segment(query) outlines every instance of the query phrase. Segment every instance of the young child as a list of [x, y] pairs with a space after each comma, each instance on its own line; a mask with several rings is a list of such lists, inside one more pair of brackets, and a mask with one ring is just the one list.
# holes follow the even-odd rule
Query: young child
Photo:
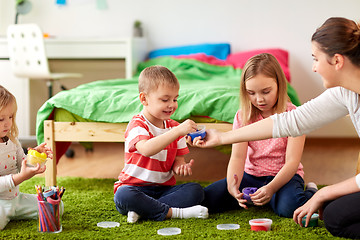
[[[39, 163], [36, 167], [30, 167], [26, 165], [27, 161], [23, 150], [17, 138], [18, 136], [18, 129], [16, 125], [16, 117], [17, 105], [15, 97], [6, 89], [0, 85], [0, 229], [3, 230], [10, 220], [29, 219], [37, 219], [38, 213], [38, 209], [37, 198], [35, 194], [27, 194], [19, 192], [19, 184], [33, 177], [33, 176], [44, 172], [46, 168], [45, 166], [40, 167]], [[52, 151], [43, 143], [33, 149], [38, 151], [47, 153], [48, 157], [52, 159]]]
[[202, 187], [196, 183], [191, 183], [176, 185], [174, 174], [184, 176], [192, 174], [191, 170], [194, 160], [186, 163], [183, 156], [189, 152], [184, 135], [196, 131], [197, 126], [192, 120], [187, 120], [180, 124], [170, 118], [178, 106], [177, 100], [179, 89], [179, 82], [173, 73], [168, 69], [162, 66], [152, 66], [143, 70], [139, 77], [139, 99], [143, 106], [143, 111], [131, 120], [125, 133], [125, 165], [114, 186], [114, 200], [117, 210], [122, 214], [127, 214], [127, 222], [135, 223], [140, 218], [160, 221], [170, 218], [208, 218], [208, 209], [199, 205], [204, 199], [204, 193]]
[[[308, 183], [308, 187], [304, 192], [303, 167], [300, 163], [304, 144], [305, 136], [294, 138], [282, 138], [238, 143], [232, 144], [232, 152], [227, 171], [227, 178], [218, 181], [205, 188], [205, 198], [203, 205], [209, 208], [209, 212], [220, 212], [239, 208], [239, 205], [247, 209], [247, 201], [243, 197], [242, 189], [246, 187], [253, 187], [258, 188], [254, 194], [250, 194], [253, 205], [264, 205], [269, 203], [274, 212], [280, 216], [292, 217], [294, 210], [305, 203], [317, 191], [315, 183]], [[273, 114], [295, 109], [294, 105], [290, 103], [287, 93], [287, 81], [281, 68], [275, 57], [270, 54], [264, 53], [250, 58], [245, 65], [242, 73], [240, 86], [241, 110], [237, 111], [232, 129], [236, 129], [268, 117]]]

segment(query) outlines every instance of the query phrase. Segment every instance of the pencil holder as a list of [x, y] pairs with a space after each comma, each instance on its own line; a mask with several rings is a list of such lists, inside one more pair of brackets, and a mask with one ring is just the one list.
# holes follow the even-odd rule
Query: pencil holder
[[60, 214], [60, 204], [61, 200], [60, 198], [56, 199], [52, 199], [51, 197], [47, 197], [45, 201], [38, 200], [38, 208], [39, 212], [38, 217], [39, 217], [38, 226], [38, 232], [58, 233], [62, 231], [61, 219]]

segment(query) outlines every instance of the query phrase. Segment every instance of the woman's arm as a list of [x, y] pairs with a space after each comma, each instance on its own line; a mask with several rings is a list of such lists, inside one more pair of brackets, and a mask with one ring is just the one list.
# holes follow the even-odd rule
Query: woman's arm
[[271, 182], [261, 188], [255, 193], [250, 197], [255, 205], [263, 205], [269, 202], [274, 194], [282, 187], [291, 180], [297, 171], [300, 164], [304, 146], [305, 140], [305, 135], [299, 137], [293, 138], [289, 137], [286, 149], [285, 163], [284, 165]]
[[220, 145], [260, 140], [274, 137], [274, 138], [291, 136], [294, 137], [300, 136], [312, 131], [324, 125], [334, 121], [348, 114], [346, 103], [347, 98], [343, 96], [344, 94], [342, 88], [332, 88], [327, 90], [322, 94], [316, 98], [291, 111], [273, 115], [265, 119], [238, 129], [223, 133], [212, 129], [207, 130], [207, 135], [204, 141], [199, 139], [194, 140], [193, 145], [204, 148], [213, 147]]
[[222, 132], [212, 129], [206, 130], [207, 135], [203, 141], [199, 138], [195, 138], [192, 144], [194, 146], [205, 148], [215, 147], [216, 146], [228, 144], [244, 142], [260, 140], [272, 138], [272, 134], [273, 122], [271, 118], [267, 118], [262, 120], [240, 128], [226, 132]]
[[238, 201], [240, 206], [244, 208], [247, 208], [246, 204], [246, 200], [242, 198], [242, 194], [239, 190], [240, 184], [242, 180], [244, 171], [245, 161], [246, 160], [248, 143], [246, 142], [244, 143], [237, 143], [232, 145], [232, 150], [230, 159], [227, 170], [227, 184], [228, 192]]

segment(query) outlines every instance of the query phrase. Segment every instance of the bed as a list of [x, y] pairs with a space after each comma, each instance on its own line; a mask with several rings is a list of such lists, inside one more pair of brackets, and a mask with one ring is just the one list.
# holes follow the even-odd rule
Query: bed
[[81, 85], [73, 89], [60, 92], [45, 102], [38, 112], [36, 125], [38, 142], [46, 142], [54, 151], [54, 161], [47, 161], [47, 169], [45, 173], [45, 181], [47, 186], [56, 185], [56, 164], [72, 142], [123, 142], [125, 129], [132, 116], [140, 112], [142, 107], [138, 99], [138, 91], [137, 84], [138, 74], [145, 68], [152, 65], [162, 65], [168, 67], [179, 78], [180, 88], [178, 101], [179, 106], [172, 118], [180, 122], [191, 117], [196, 122], [204, 124], [208, 128], [216, 128], [222, 131], [227, 131], [231, 129], [234, 116], [239, 106], [239, 81], [242, 68], [248, 58], [261, 52], [269, 52], [277, 58], [283, 68], [289, 82], [288, 87], [288, 94], [292, 102], [296, 105], [300, 105], [298, 97], [290, 82], [290, 73], [288, 67], [288, 53], [281, 49], [262, 49], [234, 54], [229, 54], [224, 60], [214, 55], [210, 55], [200, 52], [185, 54], [160, 55], [140, 63], [133, 78], [129, 79], [119, 79], [101, 80]]

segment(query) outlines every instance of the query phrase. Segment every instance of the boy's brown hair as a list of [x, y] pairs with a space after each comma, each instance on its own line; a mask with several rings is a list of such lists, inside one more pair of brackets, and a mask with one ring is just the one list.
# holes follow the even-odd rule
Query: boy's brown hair
[[163, 84], [168, 85], [179, 88], [179, 84], [178, 80], [174, 74], [167, 68], [163, 66], [158, 65], [154, 65], [146, 68], [140, 73], [139, 80], [138, 89], [139, 87], [139, 92], [143, 92], [148, 94], [152, 91], [156, 90], [159, 86]]

